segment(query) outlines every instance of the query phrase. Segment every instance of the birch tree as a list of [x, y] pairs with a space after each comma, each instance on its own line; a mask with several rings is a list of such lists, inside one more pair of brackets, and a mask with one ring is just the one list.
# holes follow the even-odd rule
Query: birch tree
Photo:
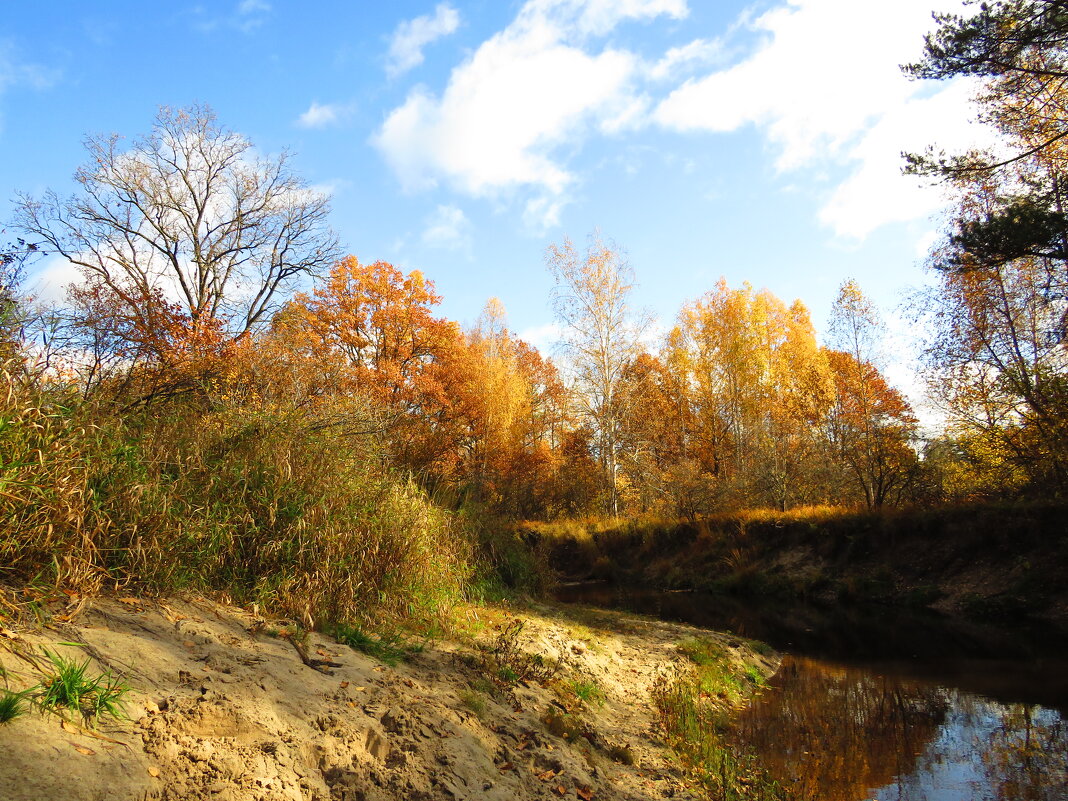
[[634, 273], [619, 249], [593, 234], [585, 253], [579, 253], [569, 239], [558, 245], [550, 245], [546, 254], [547, 265], [556, 282], [551, 301], [555, 316], [563, 328], [563, 349], [570, 362], [572, 380], [580, 414], [594, 430], [594, 445], [606, 484], [608, 510], [613, 516], [619, 513], [618, 475], [621, 421], [627, 412], [624, 395], [620, 390], [626, 367], [639, 352], [639, 339], [649, 325], [649, 319], [632, 308], [629, 297], [635, 286]]

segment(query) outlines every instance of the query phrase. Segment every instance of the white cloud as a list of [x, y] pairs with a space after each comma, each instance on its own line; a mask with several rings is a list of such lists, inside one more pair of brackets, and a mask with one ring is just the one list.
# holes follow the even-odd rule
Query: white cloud
[[296, 124], [300, 127], [313, 129], [327, 127], [337, 123], [353, 111], [352, 105], [326, 104], [320, 104], [314, 100], [308, 109], [298, 117]]
[[427, 221], [427, 226], [422, 235], [422, 241], [427, 246], [446, 249], [457, 249], [470, 247], [470, 222], [462, 210], [454, 205], [439, 205]]
[[546, 195], [539, 195], [528, 200], [524, 205], [523, 222], [529, 232], [536, 236], [542, 236], [552, 229], [560, 225], [562, 211], [567, 202], [567, 197], [557, 197]]
[[[17, 87], [26, 87], [39, 91], [49, 88], [59, 80], [60, 74], [58, 70], [50, 69], [24, 60], [15, 45], [8, 40], [0, 39], [0, 100], [9, 89]], [[0, 106], [0, 134], [3, 129], [3, 110]]]
[[930, 97], [914, 98], [890, 108], [843, 153], [843, 159], [853, 168], [848, 177], [835, 188], [819, 212], [819, 219], [839, 236], [861, 241], [880, 225], [930, 217], [946, 206], [949, 199], [944, 186], [900, 175], [903, 164], [901, 152], [921, 152], [933, 141], [951, 151], [960, 151], [972, 146], [992, 145], [996, 142], [992, 130], [970, 122], [975, 110], [969, 103], [974, 89], [970, 82], [959, 81], [944, 88]]
[[213, 15], [220, 10], [214, 6], [209, 8], [204, 5], [193, 6], [188, 12], [194, 17], [194, 27], [205, 33], [210, 33], [225, 27], [235, 28], [243, 33], [248, 34], [265, 24], [267, 17], [272, 10], [272, 5], [265, 0], [240, 0], [236, 5], [231, 13], [227, 15]]
[[424, 59], [423, 48], [434, 41], [455, 32], [459, 26], [460, 18], [457, 10], [447, 3], [439, 3], [435, 10], [434, 16], [424, 15], [400, 23], [394, 32], [390, 45], [387, 69], [390, 75], [397, 76], [421, 64]]
[[255, 14], [266, 13], [271, 10], [271, 4], [262, 0], [241, 0], [238, 7], [238, 13], [242, 15], [251, 15]]
[[636, 125], [644, 114], [643, 101], [632, 86], [643, 68], [639, 58], [627, 51], [607, 47], [599, 52], [587, 52], [588, 38], [603, 35], [625, 20], [649, 19], [662, 15], [683, 18], [688, 10], [683, 0], [527, 0], [512, 23], [483, 43], [466, 61], [454, 69], [440, 97], [421, 87], [414, 88], [402, 105], [392, 111], [372, 140], [408, 190], [426, 189], [443, 181], [464, 194], [486, 197], [517, 190], [525, 192], [528, 220], [557, 221], [564, 194], [575, 178], [555, 154], [559, 147], [598, 127], [609, 133]]
[[580, 33], [594, 35], [603, 35], [608, 33], [622, 21], [628, 19], [647, 20], [662, 16], [668, 16], [677, 19], [682, 19], [688, 16], [687, 0], [532, 0], [526, 5], [530, 7], [535, 6], [544, 11], [559, 11], [566, 15], [574, 14], [575, 27]]
[[46, 89], [55, 84], [59, 77], [59, 72], [26, 61], [22, 59], [15, 45], [8, 40], [0, 39], [0, 94], [12, 87], [19, 86], [26, 86], [36, 90]]
[[683, 68], [718, 62], [724, 57], [725, 51], [723, 41], [719, 39], [697, 39], [685, 45], [669, 49], [660, 60], [655, 63], [649, 70], [649, 77], [655, 80], [663, 80], [673, 77]]
[[67, 287], [82, 280], [81, 269], [61, 256], [54, 256], [41, 262], [35, 271], [28, 278], [26, 284], [28, 293], [36, 300], [47, 306], [63, 306], [67, 300]]
[[332, 198], [337, 196], [342, 192], [351, 188], [353, 184], [352, 180], [341, 178], [337, 178], [310, 185], [308, 190], [313, 193], [326, 196]]
[[544, 355], [553, 351], [562, 340], [563, 329], [556, 323], [548, 323], [524, 329], [516, 335], [519, 339], [533, 346]]
[[939, 233], [934, 230], [928, 230], [919, 236], [916, 241], [915, 248], [915, 254], [918, 259], [925, 259], [928, 255], [939, 238]]
[[729, 132], [752, 124], [763, 131], [774, 150], [779, 171], [844, 165], [853, 170], [848, 179], [834, 191], [819, 217], [839, 235], [862, 238], [881, 224], [928, 215], [940, 206], [940, 198], [914, 181], [902, 180], [900, 152], [936, 141], [951, 150], [984, 136], [966, 122], [974, 113], [968, 106], [969, 85], [963, 82], [934, 89], [925, 83], [908, 81], [898, 66], [920, 57], [924, 33], [932, 29], [931, 11], [961, 11], [959, 0], [903, 0], [890, 4], [865, 3], [854, 0], [792, 0], [758, 17], [750, 25], [759, 40], [755, 50], [735, 65], [683, 83], [662, 102], [655, 111], [656, 120], [666, 128], [683, 131]]

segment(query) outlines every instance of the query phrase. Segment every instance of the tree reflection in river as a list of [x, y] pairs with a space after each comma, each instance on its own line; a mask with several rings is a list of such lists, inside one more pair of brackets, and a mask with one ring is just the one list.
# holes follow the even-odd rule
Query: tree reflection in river
[[1057, 712], [1037, 706], [1018, 704], [1008, 706], [972, 699], [971, 715], [995, 722], [988, 743], [980, 751], [988, 784], [995, 790], [997, 799], [1019, 799], [1023, 801], [1061, 801], [1068, 797], [1068, 733], [1065, 722]]
[[767, 691], [734, 722], [730, 736], [737, 745], [758, 753], [769, 772], [800, 797], [839, 801], [881, 801], [983, 799], [991, 801], [1064, 801], [1068, 796], [1068, 732], [1058, 711], [1032, 705], [1002, 704], [967, 693], [815, 660], [787, 656]]
[[[876, 797], [893, 801], [895, 786], [900, 798], [929, 798], [955, 790], [963, 797], [996, 801], [1062, 801], [1068, 797], [1068, 739], [1063, 720], [1057, 711], [1038, 706], [1021, 704], [1006, 705], [964, 693], [949, 693], [951, 711], [939, 736], [926, 751], [913, 774], [899, 779], [899, 784], [881, 789]], [[946, 765], [953, 765], [952, 772], [947, 771]]]
[[948, 708], [944, 694], [937, 689], [888, 679], [863, 670], [836, 666], [814, 660], [787, 656], [771, 683], [771, 688], [736, 720], [731, 734], [739, 744], [758, 753], [767, 769], [786, 786], [794, 788], [800, 797], [844, 801], [868, 798], [867, 789], [889, 783], [894, 776], [909, 773], [939, 729]]

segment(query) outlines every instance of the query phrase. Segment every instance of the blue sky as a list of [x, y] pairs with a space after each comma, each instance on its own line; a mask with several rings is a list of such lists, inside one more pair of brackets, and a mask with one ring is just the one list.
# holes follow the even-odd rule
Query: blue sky
[[[640, 285], [636, 299], [668, 326], [681, 304], [710, 289], [719, 276], [768, 288], [787, 301], [800, 296], [822, 329], [838, 285], [851, 276], [887, 311], [898, 305], [903, 291], [924, 281], [923, 254], [940, 226], [941, 191], [900, 175], [900, 153], [935, 141], [954, 149], [984, 136], [970, 124], [969, 84], [923, 85], [904, 80], [896, 65], [917, 57], [933, 11], [961, 8], [949, 0], [760, 0], [756, 3], [685, 0], [449, 0], [445, 2], [289, 2], [262, 0], [190, 3], [70, 2], [8, 4], [0, 30], [0, 221], [10, 217], [15, 192], [69, 191], [85, 134], [114, 132], [133, 138], [147, 131], [158, 106], [208, 103], [223, 123], [270, 153], [289, 147], [302, 176], [333, 194], [333, 223], [347, 250], [366, 262], [381, 259], [424, 272], [439, 288], [448, 317], [470, 323], [491, 295], [505, 302], [513, 329], [545, 346], [551, 316], [544, 248], [568, 235], [580, 244], [595, 227], [626, 250]], [[39, 291], [52, 294], [67, 274], [61, 264], [40, 265]]]

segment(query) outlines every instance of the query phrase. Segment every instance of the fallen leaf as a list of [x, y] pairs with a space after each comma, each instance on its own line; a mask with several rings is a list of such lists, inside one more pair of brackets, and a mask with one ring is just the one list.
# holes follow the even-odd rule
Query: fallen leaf
[[340, 684], [340, 688], [343, 689], [347, 688], [349, 686], [349, 682], [347, 681], [342, 681]]
[[354, 708], [356, 707], [355, 703], [351, 701], [348, 701], [347, 704], [349, 707]]
[[547, 781], [553, 778], [557, 775], [555, 770], [550, 769], [542, 773], [537, 774], [537, 778], [542, 781]]
[[8, 629], [0, 627], [0, 636], [9, 639], [16, 639], [19, 637], [14, 632]]
[[147, 769], [150, 776], [155, 777], [160, 777], [160, 768], [153, 766], [151, 766]]
[[589, 788], [577, 787], [576, 790], [576, 794], [584, 801], [591, 801], [594, 797], [593, 790]]
[[195, 647], [195, 643], [191, 641], [183, 641], [183, 646], [187, 648], [191, 648]]
[[562, 785], [558, 785], [552, 789], [559, 795], [563, 796], [567, 794], [567, 789]]
[[514, 766], [512, 762], [507, 762], [499, 766], [499, 770], [503, 772], [514, 770]]
[[367, 691], [365, 686], [359, 686], [354, 688], [354, 691], [361, 692]]
[[75, 750], [84, 755], [95, 755], [96, 752], [91, 749], [81, 746], [74, 745]]
[[72, 725], [65, 720], [60, 722], [59, 726], [63, 731], [68, 732], [72, 734], [79, 734], [78, 728]]
[[138, 599], [134, 597], [123, 597], [118, 599], [120, 603], [128, 605], [135, 605], [139, 603]]

